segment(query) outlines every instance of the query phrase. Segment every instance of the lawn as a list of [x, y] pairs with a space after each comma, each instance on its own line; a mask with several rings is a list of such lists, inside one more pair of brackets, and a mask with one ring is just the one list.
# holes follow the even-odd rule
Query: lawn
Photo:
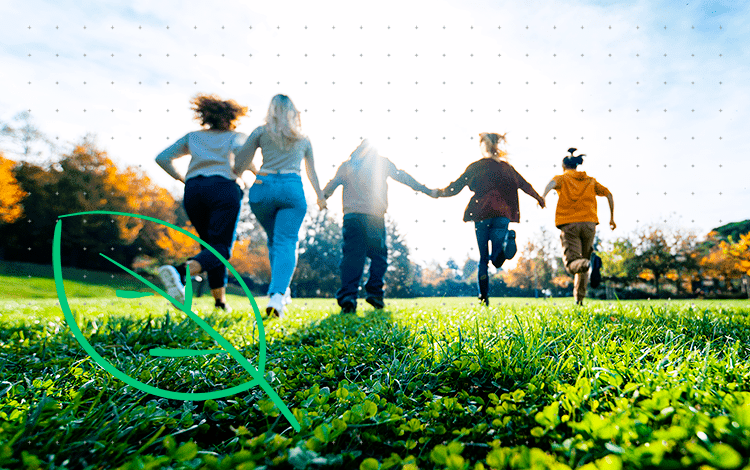
[[[571, 299], [493, 299], [491, 308], [480, 307], [470, 298], [388, 300], [385, 311], [376, 311], [360, 300], [358, 315], [341, 315], [331, 299], [295, 299], [285, 319], [264, 321], [267, 355], [264, 377], [302, 427], [296, 432], [261, 386], [224, 398], [196, 401], [172, 400], [143, 392], [105, 373], [86, 353], [71, 334], [56, 299], [19, 299], [0, 300], [0, 468], [342, 468], [346, 469], [633, 468], [742, 468], [750, 464], [750, 303], [698, 301], [590, 302], [578, 309]], [[109, 295], [82, 299], [67, 292], [76, 321], [98, 353], [131, 377], [162, 389], [181, 392], [212, 392], [248, 382], [251, 378], [230, 354], [187, 357], [154, 357], [148, 352], [154, 348], [216, 349], [215, 341], [184, 314], [157, 297], [127, 299]], [[232, 296], [233, 313], [213, 313], [211, 299], [197, 298], [192, 309], [257, 367], [260, 343], [249, 300]]]

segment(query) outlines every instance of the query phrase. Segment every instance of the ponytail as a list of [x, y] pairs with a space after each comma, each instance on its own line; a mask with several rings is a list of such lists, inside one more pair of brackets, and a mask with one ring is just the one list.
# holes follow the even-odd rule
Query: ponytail
[[574, 148], [569, 148], [570, 155], [563, 158], [563, 162], [562, 162], [565, 167], [570, 168], [576, 170], [577, 166], [583, 163], [583, 159], [582, 157], [586, 154], [580, 154], [574, 157], [573, 153], [578, 149]]

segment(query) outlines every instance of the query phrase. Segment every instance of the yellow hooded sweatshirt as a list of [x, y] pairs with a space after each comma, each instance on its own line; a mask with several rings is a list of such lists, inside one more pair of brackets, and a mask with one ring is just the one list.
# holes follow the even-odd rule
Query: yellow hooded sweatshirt
[[559, 196], [555, 217], [555, 224], [558, 228], [563, 225], [576, 222], [593, 222], [598, 224], [596, 196], [606, 196], [610, 194], [609, 190], [598, 182], [592, 177], [587, 176], [585, 172], [574, 170], [565, 170], [564, 174], [552, 177], [556, 184], [555, 189]]

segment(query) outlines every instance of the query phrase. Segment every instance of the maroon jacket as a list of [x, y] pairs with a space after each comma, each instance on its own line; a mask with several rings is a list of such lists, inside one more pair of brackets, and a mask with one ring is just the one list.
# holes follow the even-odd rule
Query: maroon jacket
[[488, 158], [483, 158], [470, 164], [459, 178], [444, 189], [439, 190], [439, 196], [446, 197], [456, 195], [467, 185], [474, 193], [464, 213], [464, 221], [478, 221], [496, 217], [506, 217], [512, 222], [519, 222], [520, 218], [518, 195], [518, 189], [522, 190], [533, 197], [538, 198], [538, 194], [532, 187], [509, 163]]

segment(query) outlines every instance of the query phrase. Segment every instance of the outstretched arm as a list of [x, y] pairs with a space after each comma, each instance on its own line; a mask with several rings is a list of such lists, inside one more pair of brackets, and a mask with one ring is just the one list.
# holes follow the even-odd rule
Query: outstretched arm
[[519, 188], [532, 197], [536, 200], [542, 208], [546, 207], [544, 198], [540, 196], [532, 186], [516, 171], [516, 181]]
[[321, 211], [327, 207], [326, 200], [320, 187], [319, 182], [314, 165], [314, 160], [311, 146], [309, 144], [304, 158], [305, 162], [306, 171], [309, 179], [317, 196], [317, 203]]
[[451, 183], [446, 187], [442, 189], [435, 190], [435, 195], [432, 197], [449, 197], [454, 196], [460, 193], [464, 187], [468, 185], [470, 177], [468, 167], [467, 170], [456, 180]]
[[613, 197], [610, 191], [600, 183], [597, 181], [595, 181], [595, 192], [597, 196], [603, 196], [607, 198], [609, 204], [610, 212], [610, 226], [613, 231], [616, 227], [614, 220], [614, 204]]
[[542, 196], [542, 198], [544, 198], [546, 199], [547, 194], [551, 191], [556, 188], [557, 184], [555, 180], [551, 180], [546, 187]]
[[389, 176], [395, 180], [399, 182], [408, 186], [416, 191], [419, 191], [431, 196], [433, 191], [420, 183], [410, 175], [404, 171], [397, 168], [393, 163], [388, 160], [387, 163], [389, 167]]
[[323, 198], [327, 200], [333, 193], [339, 185], [343, 184], [343, 178], [344, 164], [339, 166], [339, 167], [335, 175], [322, 190]]
[[260, 136], [263, 129], [262, 127], [257, 127], [247, 139], [244, 144], [235, 154], [235, 160], [233, 169], [234, 173], [241, 177], [244, 172], [249, 169], [254, 173], [258, 172], [252, 161], [259, 146]]
[[606, 195], [609, 204], [610, 212], [610, 226], [613, 231], [616, 227], [616, 225], [614, 219], [614, 204], [613, 197], [611, 193], [610, 193]]

